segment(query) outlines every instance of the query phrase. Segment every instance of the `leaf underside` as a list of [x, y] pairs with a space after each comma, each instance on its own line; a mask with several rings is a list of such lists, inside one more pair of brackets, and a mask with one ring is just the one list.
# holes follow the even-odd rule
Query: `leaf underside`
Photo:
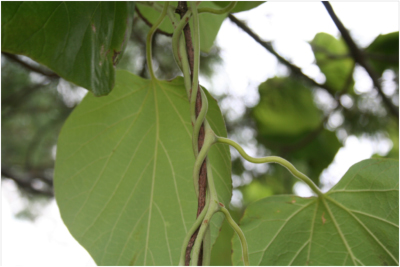
[[98, 96], [108, 94], [114, 86], [115, 76], [114, 66], [123, 51], [130, 36], [134, 7], [134, 2], [49, 2], [32, 1], [34, 2], [2, 2], [2, 16], [1, 23], [2, 51], [15, 54], [19, 54], [27, 56], [51, 69], [63, 78], [91, 91]]
[[[323, 199], [314, 197], [308, 198], [303, 198], [292, 196], [275, 196], [263, 199], [249, 206], [240, 224], [246, 237], [249, 247], [250, 265], [398, 265], [399, 245], [399, 204], [398, 188], [399, 166], [397, 160], [369, 159], [356, 164], [350, 168], [338, 184], [325, 194]], [[233, 243], [233, 265], [243, 265], [239, 239], [234, 236]]]
[[[192, 179], [192, 169], [195, 162], [191, 142], [192, 128], [189, 113], [189, 106], [182, 78], [178, 78], [172, 81], [156, 81], [146, 80], [125, 71], [117, 71], [115, 88], [110, 95], [104, 98], [96, 98], [89, 94], [69, 117], [61, 132], [58, 143], [55, 176], [55, 185], [56, 199], [63, 219], [71, 233], [90, 253], [98, 265], [177, 265], [184, 236], [196, 218], [197, 202]], [[228, 205], [231, 197], [230, 155], [228, 147], [214, 144], [209, 153], [210, 162], [220, 201]], [[221, 113], [215, 100], [207, 93], [209, 104], [208, 119], [217, 135], [226, 136], [226, 130]], [[217, 214], [211, 221], [212, 239], [214, 243], [223, 219], [222, 214]]]

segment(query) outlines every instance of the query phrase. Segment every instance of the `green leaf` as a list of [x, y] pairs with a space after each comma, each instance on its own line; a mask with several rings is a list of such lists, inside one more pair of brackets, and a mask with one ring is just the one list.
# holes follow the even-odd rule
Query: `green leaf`
[[[266, 2], [264, 1], [238, 1], [236, 5], [230, 13], [235, 13], [245, 11], [247, 11], [256, 7]], [[213, 1], [213, 3], [217, 5], [222, 8], [223, 8], [230, 4], [232, 2], [230, 1]]]
[[399, 31], [377, 36], [376, 38], [365, 50], [370, 59], [371, 64], [380, 75], [380, 77], [385, 70], [390, 68], [398, 72], [399, 66]]
[[[55, 174], [55, 185], [56, 199], [63, 219], [69, 230], [82, 246], [86, 248], [98, 265], [177, 265], [184, 236], [196, 219], [197, 201], [192, 178], [194, 158], [191, 142], [192, 129], [189, 112], [189, 107], [182, 77], [171, 81], [160, 81], [146, 80], [125, 71], [117, 71], [115, 88], [110, 95], [104, 98], [97, 98], [89, 94], [70, 116], [63, 128], [58, 141]], [[209, 152], [210, 165], [212, 169], [220, 201], [228, 205], [231, 197], [230, 159], [229, 149], [222, 145], [214, 145]], [[215, 100], [207, 93], [209, 103], [208, 120], [216, 134], [226, 136], [226, 130], [221, 113]], [[212, 219], [211, 240], [215, 240], [224, 215], [219, 214]]]
[[275, 142], [286, 143], [288, 138], [313, 130], [318, 127], [321, 121], [321, 113], [314, 104], [311, 90], [295, 79], [274, 77], [259, 85], [260, 101], [254, 108], [251, 115], [255, 118], [260, 135], [262, 135], [271, 142]]
[[[240, 224], [249, 245], [250, 265], [398, 265], [399, 245], [399, 197], [398, 193], [399, 165], [397, 160], [378, 159], [369, 159], [356, 164], [349, 169], [340, 182], [321, 198], [303, 198], [292, 196], [275, 196], [263, 199], [249, 206]], [[239, 238], [233, 237], [233, 261], [234, 265], [242, 264]]]
[[[218, 15], [206, 13], [199, 14], [200, 36], [200, 47], [201, 51], [208, 53], [212, 47], [223, 21], [228, 14]], [[160, 13], [152, 8], [142, 4], [138, 3], [137, 7], [145, 18], [152, 24], [158, 20]], [[169, 33], [173, 33], [174, 29], [171, 22], [170, 22], [169, 18], [165, 18], [159, 29]], [[202, 1], [198, 7], [207, 7], [217, 9], [221, 9], [215, 3], [208, 1]], [[177, 7], [177, 2], [173, 2], [169, 4], [171, 5]], [[192, 21], [190, 20], [191, 29], [193, 29]], [[177, 15], [175, 16], [178, 18], [180, 17]]]
[[326, 78], [325, 84], [337, 91], [348, 90], [353, 88], [354, 82], [352, 75], [354, 68], [354, 61], [350, 55], [346, 44], [342, 39], [338, 40], [334, 37], [326, 33], [318, 33], [310, 43], [312, 47], [317, 64], [320, 69]]
[[25, 55], [48, 67], [65, 79], [85, 88], [91, 91], [97, 96], [109, 94], [114, 85], [115, 75], [114, 67], [129, 38], [134, 10], [134, 2], [45, 2], [36, 1], [32, 2], [2, 2], [1, 36], [2, 40], [2, 52]]

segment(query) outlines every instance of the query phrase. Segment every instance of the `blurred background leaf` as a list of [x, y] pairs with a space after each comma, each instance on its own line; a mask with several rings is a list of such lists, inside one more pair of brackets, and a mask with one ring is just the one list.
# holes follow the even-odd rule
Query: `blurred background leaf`
[[310, 43], [313, 50], [316, 61], [316, 63], [326, 78], [325, 85], [337, 91], [341, 91], [346, 88], [354, 85], [353, 77], [352, 75], [354, 68], [354, 61], [351, 57], [348, 49], [345, 43], [342, 39], [338, 40], [334, 37], [326, 33], [318, 33]]
[[391, 69], [398, 72], [399, 44], [399, 32], [393, 32], [391, 33], [377, 36], [375, 40], [365, 49], [365, 51], [370, 59], [371, 64], [380, 75], [381, 76], [386, 69]]

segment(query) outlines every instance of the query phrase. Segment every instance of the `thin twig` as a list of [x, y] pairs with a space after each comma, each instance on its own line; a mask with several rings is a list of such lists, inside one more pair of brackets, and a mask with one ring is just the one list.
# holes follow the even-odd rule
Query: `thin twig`
[[387, 108], [398, 120], [399, 116], [399, 112], [398, 109], [383, 92], [382, 87], [379, 81], [379, 77], [377, 73], [373, 69], [367, 61], [362, 51], [358, 47], [343, 24], [338, 18], [329, 2], [325, 1], [322, 2], [333, 21], [340, 32], [352, 55], [355, 61], [363, 67], [367, 72], [372, 79], [373, 83]]
[[336, 94], [335, 90], [326, 85], [321, 84], [317, 82], [308, 76], [303, 73], [300, 68], [292, 64], [276, 52], [273, 48], [270, 42], [263, 41], [260, 37], [256, 34], [244, 23], [231, 14], [228, 15], [228, 16], [230, 20], [249, 35], [258, 43], [271, 53], [283, 64], [290, 68], [290, 69], [293, 73], [298, 75], [305, 79], [305, 80], [313, 85], [324, 89], [333, 96]]

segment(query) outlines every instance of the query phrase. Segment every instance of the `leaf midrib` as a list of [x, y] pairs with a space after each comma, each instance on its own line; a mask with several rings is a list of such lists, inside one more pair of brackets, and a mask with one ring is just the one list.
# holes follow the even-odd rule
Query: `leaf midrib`
[[[149, 242], [150, 230], [152, 211], [154, 192], [155, 179], [157, 160], [158, 153], [159, 133], [159, 116], [156, 87], [155, 82], [153, 79], [151, 82], [151, 86], [153, 87], [154, 101], [155, 106], [156, 124], [155, 148], [154, 157], [153, 173], [152, 178], [152, 183], [150, 195], [149, 212], [148, 222], [147, 227], [146, 242], [145, 247], [144, 264], [142, 265], [146, 265], [147, 257], [148, 246]], [[154, 259], [152, 254], [153, 261], [154, 263]], [[150, 252], [152, 255], [151, 251]]]

